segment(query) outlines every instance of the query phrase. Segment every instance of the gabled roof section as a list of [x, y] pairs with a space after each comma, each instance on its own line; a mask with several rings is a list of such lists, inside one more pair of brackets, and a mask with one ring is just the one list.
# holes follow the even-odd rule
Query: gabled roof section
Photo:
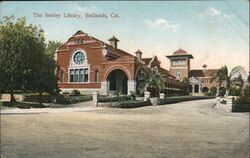
[[189, 75], [191, 77], [214, 77], [218, 71], [220, 69], [209, 69], [207, 70], [190, 70]]
[[141, 60], [145, 62], [145, 64], [147, 64], [148, 65], [150, 61], [151, 61], [153, 57], [151, 58], [142, 58]]
[[118, 42], [119, 41], [114, 35], [113, 37], [108, 40], [111, 41], [117, 41]]
[[194, 59], [193, 58], [192, 54], [188, 54], [187, 51], [184, 50], [180, 48], [181, 49], [179, 49], [172, 54], [174, 55], [169, 55], [165, 57], [169, 58], [182, 57], [189, 57], [190, 59]]
[[72, 36], [78, 35], [85, 34], [83, 31], [79, 30]]
[[179, 49], [172, 54], [174, 55], [182, 55], [189, 54], [184, 50], [182, 50], [181, 48]]

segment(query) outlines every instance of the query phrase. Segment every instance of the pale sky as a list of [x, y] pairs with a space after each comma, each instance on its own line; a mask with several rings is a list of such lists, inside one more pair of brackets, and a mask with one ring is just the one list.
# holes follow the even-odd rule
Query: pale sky
[[[246, 0], [240, 0], [236, 1], [160, 1], [156, 2], [150, 1], [122, 1], [118, 2], [112, 1], [96, 1], [80, 2], [76, 1], [72, 2], [67, 1], [57, 2], [56, 1], [50, 2], [0, 2], [0, 17], [14, 15], [17, 17], [26, 17], [28, 22], [38, 25], [45, 31], [46, 40], [56, 40], [64, 42], [76, 32], [80, 30], [105, 42], [114, 35], [120, 40], [118, 47], [132, 54], [139, 48], [143, 53], [143, 57], [150, 57], [154, 55], [158, 56], [164, 68], [169, 69], [169, 62], [166, 56], [181, 48], [194, 56], [194, 58], [191, 62], [191, 69], [201, 69], [203, 64], [207, 64], [208, 68], [219, 68], [223, 65], [227, 65], [230, 69], [238, 65], [242, 65], [248, 73], [249, 69], [249, 2]], [[108, 18], [84, 18], [85, 13], [107, 14]], [[81, 14], [83, 18], [68, 18], [62, 17], [64, 13]], [[45, 17], [46, 13], [51, 13], [61, 14], [60, 18]], [[110, 13], [115, 13], [119, 14], [119, 18], [111, 18]], [[41, 13], [42, 17], [34, 17], [34, 13]]]

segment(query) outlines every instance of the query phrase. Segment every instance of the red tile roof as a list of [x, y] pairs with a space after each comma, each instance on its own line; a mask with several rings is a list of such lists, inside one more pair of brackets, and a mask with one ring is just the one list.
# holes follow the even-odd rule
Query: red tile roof
[[219, 69], [206, 69], [208, 70], [203, 71], [205, 70], [190, 70], [189, 75], [191, 77], [212, 77], [216, 74]]
[[176, 51], [172, 54], [175, 55], [180, 55], [189, 54], [184, 50], [180, 49]]

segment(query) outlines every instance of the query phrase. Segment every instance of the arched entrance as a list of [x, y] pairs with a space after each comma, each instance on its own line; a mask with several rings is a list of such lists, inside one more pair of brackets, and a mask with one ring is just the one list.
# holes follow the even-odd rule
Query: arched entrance
[[111, 71], [108, 75], [107, 79], [109, 87], [109, 93], [114, 94], [116, 93], [127, 94], [128, 88], [128, 78], [126, 74], [123, 70], [119, 69], [114, 69], [116, 70]]
[[146, 89], [146, 83], [149, 76], [148, 72], [147, 72], [143, 69], [141, 68], [137, 71], [136, 76], [136, 94], [139, 96], [144, 96], [144, 92]]
[[197, 83], [194, 87], [194, 93], [199, 93], [199, 85]]
[[203, 87], [202, 90], [203, 93], [205, 93], [209, 92], [209, 88], [207, 87]]

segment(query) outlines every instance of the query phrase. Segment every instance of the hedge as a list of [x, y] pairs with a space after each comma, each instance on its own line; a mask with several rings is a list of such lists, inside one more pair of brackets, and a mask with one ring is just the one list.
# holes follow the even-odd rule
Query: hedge
[[114, 102], [123, 101], [132, 100], [132, 97], [127, 95], [123, 95], [125, 96], [118, 96], [120, 97], [115, 96], [111, 97], [103, 96], [99, 96], [98, 98], [98, 102]]
[[[57, 95], [56, 98], [56, 103], [61, 104], [68, 104], [77, 103], [81, 102], [90, 101], [92, 100], [92, 96], [90, 95], [82, 95], [78, 96], [66, 95]], [[35, 94], [31, 95], [25, 95], [24, 101], [31, 102], [38, 102], [39, 100], [39, 95]], [[51, 103], [52, 101], [52, 96], [47, 94], [46, 95], [42, 95], [42, 102], [45, 103]]]
[[161, 105], [166, 104], [176, 103], [186, 101], [196, 100], [207, 99], [212, 99], [215, 97], [209, 96], [182, 96], [178, 97], [167, 97], [164, 99], [158, 99], [157, 105]]
[[233, 104], [232, 108], [232, 112], [250, 112], [250, 104]]
[[58, 95], [56, 98], [56, 103], [61, 104], [70, 104], [84, 102], [88, 101], [92, 101], [93, 99], [94, 98], [90, 95], [73, 96], [70, 96]]
[[135, 108], [140, 107], [147, 106], [151, 105], [150, 101], [146, 101], [140, 100], [141, 101], [135, 100], [129, 100], [129, 101], [113, 102], [106, 102], [98, 103], [98, 106], [101, 107], [117, 108]]

